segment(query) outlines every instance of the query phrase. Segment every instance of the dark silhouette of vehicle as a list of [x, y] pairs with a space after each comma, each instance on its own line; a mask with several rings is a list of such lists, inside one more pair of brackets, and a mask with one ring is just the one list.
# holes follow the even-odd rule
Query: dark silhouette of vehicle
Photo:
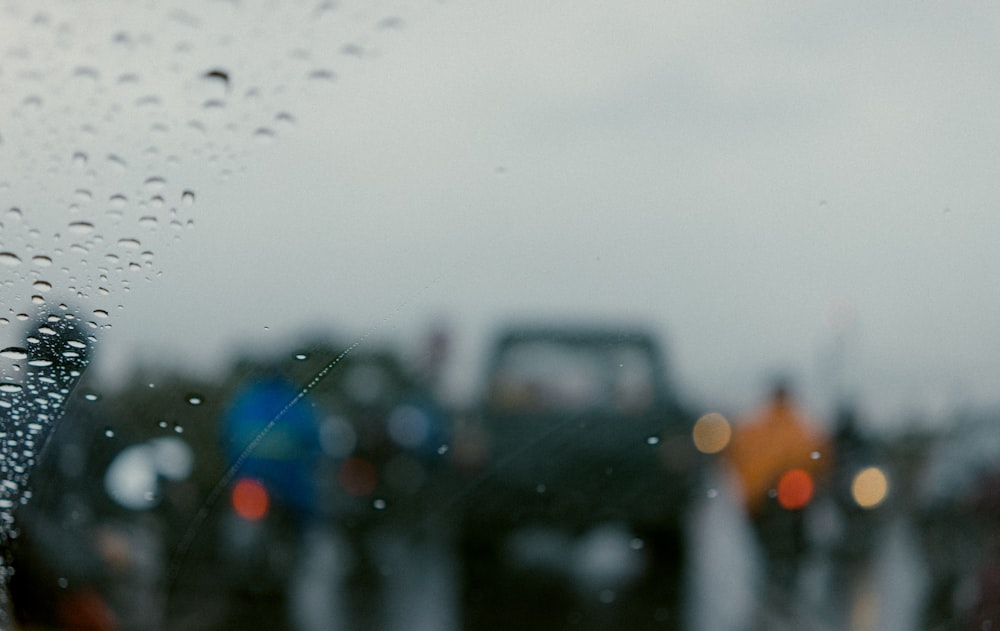
[[987, 628], [987, 623], [999, 609], [994, 587], [998, 582], [1000, 559], [996, 536], [1000, 523], [1000, 437], [996, 412], [967, 413], [957, 419], [954, 426], [934, 439], [927, 452], [916, 490], [914, 517], [921, 537], [929, 579], [924, 622], [928, 628]]
[[681, 523], [700, 466], [690, 435], [691, 423], [668, 387], [665, 360], [654, 336], [635, 327], [511, 327], [499, 335], [490, 356], [485, 391], [476, 416], [461, 429], [481, 444], [471, 451], [480, 455], [479, 468], [464, 496], [460, 543], [464, 569], [464, 612], [466, 628], [558, 628], [564, 625], [627, 628], [677, 626], [682, 546]]

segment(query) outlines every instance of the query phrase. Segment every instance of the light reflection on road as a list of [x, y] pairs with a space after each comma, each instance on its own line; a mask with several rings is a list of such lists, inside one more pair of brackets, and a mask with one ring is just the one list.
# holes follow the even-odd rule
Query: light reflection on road
[[[927, 582], [912, 529], [903, 518], [894, 518], [878, 536], [881, 541], [871, 565], [847, 588], [846, 602], [836, 602], [829, 560], [818, 553], [809, 561], [797, 595], [766, 595], [752, 533], [735, 498], [734, 487], [717, 470], [708, 477], [702, 500], [696, 503], [689, 517], [688, 532], [691, 560], [687, 572], [685, 628], [695, 631], [746, 631], [751, 629], [880, 630], [911, 630], [920, 627], [920, 605]], [[460, 562], [454, 555], [449, 530], [441, 527], [419, 536], [401, 532], [384, 532], [372, 538], [374, 558], [385, 581], [378, 592], [372, 629], [453, 631], [460, 628], [458, 611]], [[297, 617], [302, 630], [355, 628], [345, 581], [354, 556], [345, 537], [333, 531], [310, 534], [308, 560], [294, 588]]]

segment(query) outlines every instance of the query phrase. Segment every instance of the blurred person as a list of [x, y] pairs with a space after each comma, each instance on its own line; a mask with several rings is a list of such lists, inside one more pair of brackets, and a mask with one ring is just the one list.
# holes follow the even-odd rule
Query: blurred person
[[760, 409], [736, 424], [732, 439], [724, 454], [736, 477], [744, 505], [762, 552], [766, 583], [771, 597], [795, 597], [801, 566], [808, 547], [806, 528], [806, 511], [830, 467], [832, 456], [830, 439], [794, 402], [786, 380], [776, 381], [767, 400]]
[[445, 553], [452, 530], [446, 506], [451, 500], [447, 465], [452, 418], [441, 394], [441, 376], [448, 360], [450, 337], [445, 325], [436, 322], [423, 337], [416, 353], [408, 359], [390, 351], [357, 358], [343, 373], [348, 401], [345, 410], [359, 439], [351, 455], [344, 460], [338, 474], [340, 497], [348, 502], [338, 514], [338, 532], [343, 535], [350, 555], [344, 582], [345, 618], [353, 630], [406, 626], [399, 596], [414, 593], [435, 594], [417, 605], [405, 603], [405, 616], [426, 620], [441, 619], [443, 612], [430, 611], [449, 590], [443, 582]]
[[406, 387], [387, 420], [389, 439], [410, 457], [416, 459], [428, 474], [442, 461], [442, 447], [450, 442], [451, 424], [451, 414], [443, 402], [443, 375], [449, 356], [450, 336], [444, 324], [436, 324], [427, 333], [421, 350], [410, 369]]
[[325, 510], [318, 483], [322, 454], [319, 419], [308, 398], [279, 371], [269, 370], [249, 377], [236, 393], [224, 415], [220, 427], [223, 456], [231, 477], [230, 508], [222, 521], [221, 542], [224, 565], [222, 569], [230, 588], [230, 625], [242, 628], [293, 628], [304, 613], [295, 610], [297, 582], [296, 577], [307, 570], [311, 552], [307, 548]]
[[[853, 406], [844, 403], [838, 409], [833, 437], [833, 449], [837, 456], [832, 472], [833, 503], [836, 507], [839, 527], [836, 539], [831, 545], [832, 575], [830, 582], [835, 614], [852, 616], [872, 578], [872, 560], [884, 520], [884, 512], [877, 509], [888, 497], [888, 479], [883, 468], [884, 456], [876, 442], [862, 431], [860, 417]], [[864, 488], [855, 488], [860, 476], [867, 476]]]
[[316, 472], [322, 452], [319, 421], [308, 398], [297, 399], [301, 390], [279, 373], [275, 371], [250, 377], [230, 403], [221, 426], [223, 452], [227, 466], [236, 468], [236, 476], [256, 479], [266, 487], [276, 503], [289, 510], [298, 522], [313, 517], [320, 509], [317, 488]]

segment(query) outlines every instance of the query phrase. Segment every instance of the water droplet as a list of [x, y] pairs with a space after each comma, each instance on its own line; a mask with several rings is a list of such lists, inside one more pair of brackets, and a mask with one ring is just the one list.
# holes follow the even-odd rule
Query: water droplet
[[443, 455], [447, 453], [449, 449], [449, 446], [445, 444], [442, 445], [437, 448], [437, 452], [439, 455]]
[[6, 216], [11, 220], [16, 221], [21, 221], [23, 218], [23, 213], [20, 208], [14, 207], [7, 210]]
[[147, 215], [140, 218], [139, 221], [139, 225], [147, 229], [155, 229], [158, 224], [158, 218], [154, 216]]
[[157, 176], [148, 177], [144, 182], [144, 187], [149, 192], [157, 192], [163, 190], [166, 185], [166, 181], [164, 178]]
[[85, 203], [91, 201], [94, 195], [89, 190], [85, 189], [78, 189], [74, 191], [74, 196], [78, 202]]
[[157, 426], [162, 429], [166, 429], [168, 426], [168, 424], [166, 420], [162, 420], [158, 421]]
[[174, 423], [173, 427], [173, 431], [178, 434], [180, 434], [184, 432], [184, 430], [183, 426], [179, 423]]
[[140, 248], [141, 244], [139, 240], [130, 238], [123, 238], [118, 240], [117, 244], [124, 249], [129, 250], [136, 250]]
[[295, 359], [300, 361], [305, 360], [309, 357], [306, 353], [298, 353], [294, 355]]
[[50, 257], [42, 255], [33, 256], [31, 260], [33, 264], [39, 267], [50, 267], [52, 264], [52, 260]]
[[201, 77], [207, 80], [219, 82], [223, 87], [228, 94], [230, 83], [230, 78], [228, 72], [217, 68], [205, 72]]
[[99, 395], [95, 393], [86, 393], [84, 396], [85, 400], [93, 402], [99, 400]]
[[22, 360], [28, 357], [27, 349], [19, 347], [8, 347], [0, 351], [0, 357], [16, 360]]
[[714, 499], [718, 497], [719, 493], [717, 489], [711, 488], [707, 490], [706, 494], [709, 499]]
[[95, 231], [95, 227], [93, 223], [85, 221], [69, 222], [68, 228], [71, 233], [77, 235], [85, 235], [93, 233]]
[[386, 501], [380, 498], [373, 501], [373, 507], [377, 510], [384, 510], [387, 505]]
[[73, 76], [76, 77], [87, 79], [95, 81], [99, 81], [99, 73], [97, 69], [89, 66], [79, 66], [73, 71]]
[[659, 444], [660, 440], [659, 436], [650, 436], [646, 438], [646, 443], [650, 445], [655, 445]]
[[127, 169], [128, 165], [125, 159], [115, 154], [109, 154], [107, 157], [108, 162], [118, 171], [123, 171]]
[[20, 384], [8, 383], [2, 383], [0, 386], [0, 392], [9, 393], [16, 393], [20, 392], [24, 389]]
[[337, 76], [334, 72], [328, 69], [315, 69], [308, 74], [308, 79], [320, 81], [325, 81], [332, 82], [336, 80]]
[[27, 362], [29, 366], [38, 367], [49, 367], [54, 363], [50, 360], [46, 359], [32, 359]]
[[402, 28], [405, 24], [404, 20], [396, 16], [392, 16], [382, 19], [378, 24], [378, 29], [397, 30]]
[[159, 96], [150, 94], [137, 98], [134, 103], [137, 108], [150, 107], [160, 106], [163, 102]]
[[202, 396], [197, 394], [190, 394], [186, 396], [186, 400], [190, 405], [194, 406], [198, 406], [202, 404], [204, 400]]
[[104, 436], [107, 438], [112, 438], [116, 435], [113, 429], [109, 427], [106, 427], [104, 431]]
[[86, 165], [88, 161], [88, 157], [87, 154], [81, 151], [78, 151], [73, 154], [72, 159], [72, 164], [76, 167], [82, 167]]
[[45, 304], [45, 300], [43, 296], [39, 295], [32, 295], [30, 298], [31, 302], [36, 305], [41, 305]]
[[52, 290], [52, 284], [46, 281], [41, 280], [33, 282], [33, 288], [38, 291], [43, 291], [43, 292]]
[[21, 260], [18, 256], [13, 253], [9, 252], [0, 252], [0, 264], [10, 267], [17, 266], [21, 264]]
[[189, 190], [185, 190], [182, 195], [182, 202], [187, 206], [192, 206], [195, 201], [195, 195], [193, 191]]
[[818, 451], [812, 451], [810, 455], [811, 459], [815, 460], [819, 460], [821, 457], [821, 453]]
[[253, 133], [253, 137], [258, 141], [264, 143], [270, 143], [274, 139], [276, 134], [272, 129], [265, 127], [258, 127]]
[[49, 336], [53, 336], [57, 334], [57, 332], [54, 328], [47, 326], [41, 326], [38, 330], [39, 333]]
[[108, 311], [101, 309], [96, 309], [93, 311], [93, 315], [99, 318], [107, 318], [110, 316], [109, 315]]

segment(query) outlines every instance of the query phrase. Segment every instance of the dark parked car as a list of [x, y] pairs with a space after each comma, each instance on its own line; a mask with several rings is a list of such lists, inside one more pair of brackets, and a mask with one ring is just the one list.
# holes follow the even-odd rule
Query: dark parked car
[[937, 438], [930, 446], [918, 484], [915, 511], [930, 579], [925, 615], [927, 626], [950, 624], [967, 628], [987, 628], [986, 624], [997, 612], [996, 590], [1000, 553], [997, 535], [1000, 519], [1000, 422], [994, 411], [960, 416], [951, 429]]
[[668, 388], [664, 358], [654, 336], [640, 329], [611, 327], [522, 327], [509, 328], [498, 336], [490, 356], [485, 390], [478, 413], [467, 430], [479, 437], [483, 465], [465, 497], [461, 538], [465, 572], [466, 628], [513, 625], [552, 628], [581, 623], [629, 628], [676, 626], [682, 543], [681, 522], [700, 463], [690, 437], [691, 423]]

